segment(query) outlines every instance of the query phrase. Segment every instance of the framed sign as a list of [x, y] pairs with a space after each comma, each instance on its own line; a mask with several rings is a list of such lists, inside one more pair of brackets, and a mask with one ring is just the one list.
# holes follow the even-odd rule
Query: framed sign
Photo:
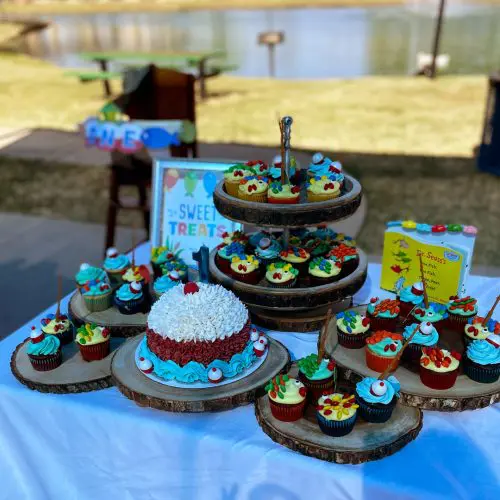
[[191, 254], [205, 244], [211, 250], [221, 242], [221, 238], [223, 233], [241, 229], [241, 224], [226, 219], [219, 214], [213, 202], [213, 193], [218, 182], [223, 179], [223, 172], [231, 165], [238, 162], [215, 162], [196, 160], [178, 159], [155, 157], [154, 162], [152, 193], [151, 228], [151, 242], [153, 247], [169, 245], [183, 250], [182, 257], [188, 265], [196, 265]]
[[418, 224], [413, 221], [393, 221], [388, 223], [384, 238], [384, 247], [382, 261], [381, 288], [395, 292], [420, 280], [421, 274], [418, 255], [422, 255], [423, 270], [429, 297], [432, 301], [440, 303], [447, 303], [451, 295], [465, 295], [465, 286], [471, 265], [477, 229], [473, 226], [463, 226], [458, 224], [442, 225], [431, 225], [423, 223]]

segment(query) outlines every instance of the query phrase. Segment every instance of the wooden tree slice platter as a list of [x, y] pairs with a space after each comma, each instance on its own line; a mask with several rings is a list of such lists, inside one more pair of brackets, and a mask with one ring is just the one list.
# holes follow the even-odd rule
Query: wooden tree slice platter
[[89, 312], [82, 296], [78, 291], [73, 294], [70, 300], [68, 307], [68, 313], [70, 318], [76, 325], [80, 325], [84, 323], [94, 323], [98, 325], [107, 327], [113, 337], [130, 337], [138, 334], [144, 332], [147, 322], [148, 313], [140, 313], [129, 315], [121, 314], [118, 309], [114, 306], [102, 312]]
[[28, 338], [17, 346], [11, 357], [10, 365], [12, 373], [19, 381], [30, 389], [45, 393], [54, 393], [59, 394], [87, 392], [111, 387], [112, 383], [110, 374], [111, 360], [118, 347], [123, 343], [123, 339], [111, 338], [111, 353], [101, 361], [86, 362], [82, 358], [77, 345], [73, 342], [62, 347], [63, 361], [59, 367], [53, 370], [45, 372], [40, 372], [33, 369], [27, 354]]
[[[463, 374], [459, 375], [456, 384], [449, 390], [437, 390], [426, 387], [421, 382], [418, 374], [400, 365], [394, 373], [401, 385], [401, 396], [400, 400], [403, 404], [427, 410], [432, 410], [452, 412], [484, 408], [500, 401], [500, 380], [491, 384], [484, 384], [473, 381]], [[337, 344], [337, 331], [335, 318], [330, 324], [328, 336], [325, 347], [326, 351], [335, 359], [342, 374], [346, 379], [355, 382], [366, 376], [376, 376], [380, 375], [366, 366], [364, 349], [347, 349]], [[364, 314], [366, 310], [366, 306], [352, 308]]]
[[[255, 410], [257, 420], [262, 429], [275, 442], [301, 454], [327, 461], [345, 464], [358, 464], [383, 458], [398, 451], [417, 437], [422, 427], [423, 419], [422, 412], [417, 408], [410, 407], [397, 404], [389, 421], [382, 424], [367, 423], [359, 417], [352, 432], [342, 437], [329, 437], [321, 431], [316, 421], [315, 408], [311, 405], [307, 408], [304, 418], [290, 423], [280, 421], [274, 418], [271, 413], [268, 396], [265, 394], [256, 399]], [[295, 363], [289, 375], [297, 376], [297, 369]]]
[[320, 286], [284, 289], [270, 287], [265, 285], [265, 278], [257, 285], [248, 284], [236, 280], [219, 270], [215, 262], [216, 249], [212, 251], [210, 255], [209, 270], [211, 282], [217, 283], [232, 291], [248, 306], [271, 311], [275, 310], [293, 312], [303, 311], [341, 301], [352, 296], [362, 288], [367, 276], [367, 258], [364, 252], [358, 248], [359, 262], [354, 272], [336, 282]]
[[227, 410], [254, 402], [256, 390], [265, 384], [270, 379], [287, 368], [290, 361], [289, 353], [283, 345], [274, 339], [269, 338], [269, 352], [262, 366], [248, 376], [233, 383], [222, 386], [215, 385], [209, 388], [189, 389], [171, 387], [151, 380], [143, 375], [136, 366], [134, 358], [137, 346], [142, 339], [142, 335], [126, 342], [117, 352], [112, 361], [111, 372], [113, 382], [124, 395], [140, 406], [149, 407], [172, 412], [202, 412]]
[[311, 226], [327, 222], [334, 222], [349, 217], [358, 209], [361, 202], [362, 192], [360, 183], [352, 177], [344, 174], [345, 178], [344, 187], [345, 192], [340, 197], [322, 202], [312, 203], [306, 202], [305, 191], [301, 196], [301, 204], [273, 204], [252, 202], [236, 198], [227, 194], [225, 190], [223, 181], [217, 185], [213, 195], [215, 207], [222, 216], [234, 221], [254, 225], [260, 227], [298, 227]]

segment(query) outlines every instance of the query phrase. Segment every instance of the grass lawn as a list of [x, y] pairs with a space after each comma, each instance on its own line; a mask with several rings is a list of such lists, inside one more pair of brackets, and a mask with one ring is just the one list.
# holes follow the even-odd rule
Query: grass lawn
[[[268, 79], [248, 79], [223, 76], [209, 81], [208, 87], [213, 97], [197, 105], [199, 138], [203, 142], [231, 142], [273, 145], [279, 142], [277, 114], [291, 114], [295, 121], [292, 132], [292, 146], [299, 148], [338, 151], [460, 156], [470, 156], [480, 137], [487, 84], [484, 76], [463, 76], [443, 77], [433, 81], [424, 78], [406, 77], [371, 77], [349, 80], [287, 81]], [[82, 84], [75, 78], [63, 76], [64, 70], [42, 61], [20, 56], [1, 54], [0, 59], [0, 127], [44, 127], [73, 130], [78, 123], [98, 110], [103, 103], [101, 82]], [[115, 81], [114, 88], [118, 91], [119, 84]]]

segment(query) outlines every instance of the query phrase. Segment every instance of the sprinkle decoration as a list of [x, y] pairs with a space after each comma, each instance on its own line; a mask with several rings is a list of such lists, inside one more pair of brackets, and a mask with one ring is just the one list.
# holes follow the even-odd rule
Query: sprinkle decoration
[[400, 309], [399, 306], [399, 301], [392, 299], [384, 299], [375, 306], [373, 315], [375, 316], [385, 312], [390, 312], [390, 314], [395, 315], [399, 314]]
[[450, 353], [448, 351], [437, 348], [423, 347], [422, 350], [423, 355], [421, 359], [421, 362], [424, 367], [426, 367], [432, 364], [438, 368], [442, 366], [445, 368], [449, 367], [452, 361], [451, 357], [452, 357], [459, 361], [461, 360], [461, 354], [457, 352], [453, 351]]
[[469, 296], [459, 299], [457, 296], [449, 299], [452, 300], [452, 304], [449, 305], [449, 311], [459, 310], [463, 310], [465, 312], [473, 312], [477, 303], [477, 300]]
[[358, 253], [355, 247], [348, 246], [342, 243], [334, 248], [327, 254], [327, 258], [332, 257], [343, 262], [346, 257], [351, 256], [356, 256]]
[[271, 379], [265, 387], [265, 389], [269, 394], [273, 398], [277, 398], [284, 399], [284, 395], [286, 392], [286, 388], [285, 384], [289, 379], [289, 375], [279, 375], [272, 379]]
[[404, 337], [400, 334], [395, 333], [383, 330], [379, 330], [366, 339], [366, 343], [369, 344], [376, 344], [387, 338], [389, 338], [396, 341], [402, 341]]
[[335, 412], [336, 419], [341, 419], [345, 415], [349, 415], [350, 411], [360, 407], [355, 402], [355, 395], [347, 395], [333, 394], [324, 400], [322, 404], [317, 406], [316, 408], [318, 411], [322, 411], [324, 415], [328, 416]]

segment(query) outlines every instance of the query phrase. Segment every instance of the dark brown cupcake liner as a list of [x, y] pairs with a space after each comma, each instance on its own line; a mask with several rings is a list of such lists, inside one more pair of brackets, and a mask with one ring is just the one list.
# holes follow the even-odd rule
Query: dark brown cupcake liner
[[344, 347], [350, 349], [360, 349], [365, 347], [366, 343], [366, 339], [371, 335], [370, 330], [364, 333], [358, 334], [347, 334], [343, 332], [337, 327], [337, 332], [338, 340], [339, 344]]
[[394, 332], [397, 325], [398, 317], [392, 318], [385, 318], [375, 317], [367, 313], [367, 316], [370, 320], [370, 327], [372, 332], [383, 330]]
[[300, 419], [303, 415], [307, 400], [305, 398], [302, 402], [294, 404], [284, 404], [275, 402], [269, 398], [269, 402], [272, 415], [277, 419], [281, 421], [288, 422], [292, 422]]
[[62, 361], [62, 352], [60, 347], [55, 354], [49, 355], [36, 355], [28, 354], [31, 363], [34, 370], [39, 371], [49, 371], [54, 369], [61, 365]]
[[464, 316], [456, 315], [452, 313], [448, 312], [448, 317], [446, 321], [446, 326], [451, 330], [456, 332], [460, 334], [464, 332], [465, 326], [469, 321], [471, 319], [476, 317], [477, 313], [473, 315], [469, 316]]
[[83, 359], [88, 362], [101, 360], [108, 356], [110, 352], [110, 341], [109, 339], [104, 342], [101, 342], [97, 344], [83, 345], [78, 343], [79, 348]]

